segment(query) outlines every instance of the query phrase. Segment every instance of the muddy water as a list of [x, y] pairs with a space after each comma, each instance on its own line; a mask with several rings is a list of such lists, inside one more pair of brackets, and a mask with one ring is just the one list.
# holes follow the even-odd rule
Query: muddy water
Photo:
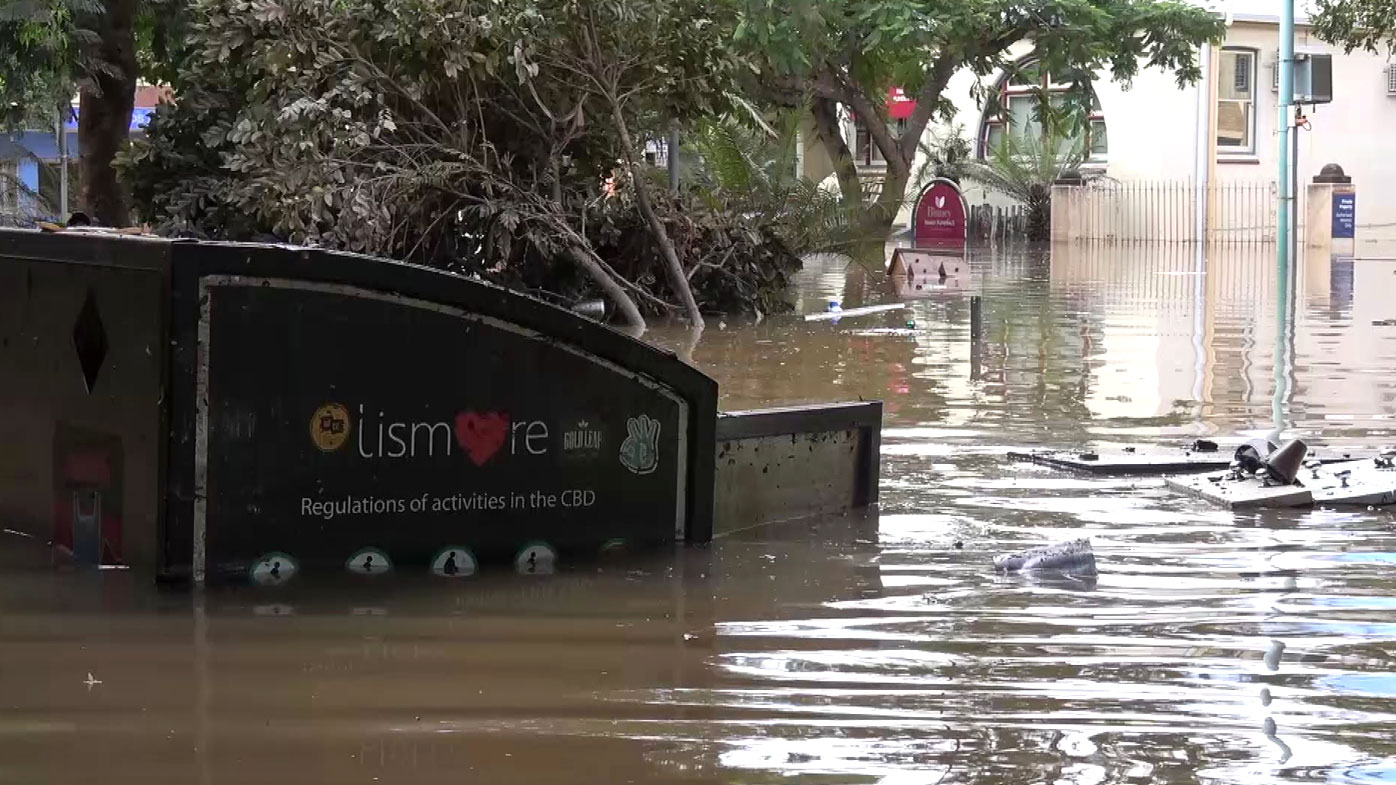
[[[135, 782], [827, 783], [1380, 782], [1396, 780], [1396, 523], [1384, 510], [1223, 513], [1168, 494], [1156, 480], [1088, 480], [1002, 461], [1009, 446], [1145, 443], [1270, 430], [1278, 359], [1284, 427], [1319, 442], [1380, 446], [1396, 441], [1396, 328], [1372, 324], [1396, 316], [1395, 263], [1309, 264], [1294, 285], [1294, 327], [1281, 339], [1274, 326], [1275, 287], [1266, 251], [1217, 253], [1200, 277], [1189, 253], [1132, 250], [1057, 255], [987, 254], [972, 265], [982, 321], [974, 338], [968, 292], [923, 291], [910, 310], [827, 323], [786, 318], [712, 325], [695, 348], [682, 333], [659, 331], [654, 339], [685, 353], [721, 381], [725, 408], [864, 397], [886, 401], [881, 515], [781, 525], [670, 556], [627, 557], [550, 576], [487, 575], [449, 586], [401, 577], [389, 582], [163, 594], [123, 574], [73, 574], [11, 565], [0, 570], [0, 783]], [[1101, 571], [1095, 583], [1033, 583], [994, 576], [985, 566], [998, 551], [1082, 534], [1093, 538]], [[890, 300], [887, 282], [823, 259], [801, 279], [800, 309], [817, 312], [831, 296], [848, 306]]]

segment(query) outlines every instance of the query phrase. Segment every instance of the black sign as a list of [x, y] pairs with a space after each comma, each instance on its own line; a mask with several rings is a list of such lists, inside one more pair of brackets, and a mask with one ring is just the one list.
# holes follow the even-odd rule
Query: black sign
[[1349, 192], [1335, 192], [1332, 199], [1332, 239], [1351, 239], [1355, 237], [1355, 193]]
[[458, 308], [336, 284], [253, 278], [206, 278], [199, 372], [207, 387], [195, 464], [207, 502], [194, 516], [195, 557], [210, 575], [249, 571], [274, 577], [301, 564], [340, 564], [359, 572], [411, 569], [459, 575], [479, 557], [546, 558], [570, 548], [591, 548], [612, 539], [655, 541], [684, 537], [690, 407], [673, 390], [549, 335]]

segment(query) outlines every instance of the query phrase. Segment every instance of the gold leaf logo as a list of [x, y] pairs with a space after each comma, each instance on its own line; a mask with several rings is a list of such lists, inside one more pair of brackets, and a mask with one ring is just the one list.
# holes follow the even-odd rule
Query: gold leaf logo
[[332, 452], [341, 448], [348, 440], [351, 429], [349, 414], [345, 407], [336, 403], [327, 403], [318, 408], [314, 413], [310, 422], [310, 438], [317, 448], [324, 452]]

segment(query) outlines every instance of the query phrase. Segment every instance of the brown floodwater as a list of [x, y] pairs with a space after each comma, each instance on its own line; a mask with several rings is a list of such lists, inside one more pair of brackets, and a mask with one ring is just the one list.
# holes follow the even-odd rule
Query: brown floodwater
[[[1272, 254], [1264, 248], [1215, 253], [1200, 276], [1191, 250], [1121, 247], [1065, 254], [979, 253], [962, 288], [922, 292], [909, 310], [816, 323], [792, 316], [713, 322], [695, 346], [682, 331], [656, 330], [653, 340], [685, 353], [720, 381], [724, 409], [863, 398], [885, 401], [880, 512], [792, 523], [739, 534], [706, 548], [620, 557], [536, 577], [489, 573], [451, 584], [404, 576], [370, 582], [301, 581], [283, 587], [164, 592], [126, 572], [55, 572], [24, 556], [29, 544], [8, 537], [0, 570], [0, 783], [839, 783], [1396, 782], [1396, 518], [1383, 509], [1222, 512], [1168, 492], [1157, 479], [1088, 479], [1003, 460], [1009, 447], [1143, 444], [1269, 432], [1277, 406], [1287, 433], [1326, 443], [1380, 448], [1396, 442], [1396, 327], [1373, 323], [1396, 318], [1396, 262], [1310, 263], [1296, 276], [1290, 330], [1278, 332]], [[1094, 582], [1037, 582], [994, 575], [989, 560], [1003, 550], [1077, 536], [1092, 538], [1101, 574]], [[801, 313], [893, 300], [888, 281], [834, 258], [813, 260], [799, 282]], [[971, 334], [971, 294], [978, 296], [979, 336]]]

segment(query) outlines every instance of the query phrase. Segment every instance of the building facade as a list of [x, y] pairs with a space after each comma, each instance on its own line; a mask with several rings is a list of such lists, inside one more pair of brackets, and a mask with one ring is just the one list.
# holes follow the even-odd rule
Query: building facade
[[[76, 100], [59, 136], [57, 115], [52, 126], [0, 134], [0, 225], [9, 224], [29, 225], [35, 220], [62, 221], [77, 207], [80, 188], [78, 163], [81, 153], [77, 127], [78, 105]], [[137, 90], [130, 129], [133, 138], [141, 135], [155, 107], [170, 95], [167, 89], [141, 85]], [[68, 174], [68, 204], [65, 209], [60, 200], [63, 151], [60, 147], [60, 138], [65, 139]]]
[[[1212, 48], [1207, 80], [1180, 88], [1172, 72], [1144, 68], [1128, 88], [1099, 73], [1093, 83], [1096, 99], [1082, 133], [1090, 156], [1086, 168], [1121, 184], [1148, 183], [1165, 205], [1194, 203], [1188, 193], [1202, 180], [1226, 193], [1258, 203], [1232, 219], [1213, 216], [1212, 220], [1256, 223], [1260, 213], [1272, 212], [1278, 189], [1278, 73], [1279, 5], [1271, 0], [1249, 0], [1220, 7], [1228, 23], [1224, 43]], [[1308, 126], [1298, 132], [1299, 203], [1295, 218], [1302, 231], [1305, 187], [1326, 164], [1339, 164], [1356, 186], [1357, 247], [1396, 243], [1396, 138], [1388, 129], [1396, 128], [1396, 69], [1386, 56], [1359, 51], [1349, 54], [1314, 37], [1303, 7], [1297, 10], [1295, 52], [1332, 55], [1333, 103], [1304, 108]], [[945, 93], [957, 110], [953, 121], [927, 127], [927, 143], [958, 131], [970, 142], [975, 155], [983, 157], [1008, 129], [1032, 125], [1033, 107], [1043, 86], [1053, 97], [1067, 88], [1031, 71], [1032, 50], [1024, 44], [1012, 52], [1018, 74], [1029, 72], [1028, 79], [1000, 74], [992, 78], [1000, 106], [987, 108], [972, 96], [977, 77], [966, 69], [954, 76]], [[874, 177], [885, 167], [860, 123], [849, 116], [844, 132], [862, 171]], [[803, 149], [805, 174], [822, 180], [832, 171], [826, 154], [808, 142]], [[1002, 201], [971, 182], [964, 185], [971, 204]], [[910, 110], [904, 101], [888, 100], [895, 133]], [[1208, 136], [1215, 133], [1215, 147], [1209, 151]]]

